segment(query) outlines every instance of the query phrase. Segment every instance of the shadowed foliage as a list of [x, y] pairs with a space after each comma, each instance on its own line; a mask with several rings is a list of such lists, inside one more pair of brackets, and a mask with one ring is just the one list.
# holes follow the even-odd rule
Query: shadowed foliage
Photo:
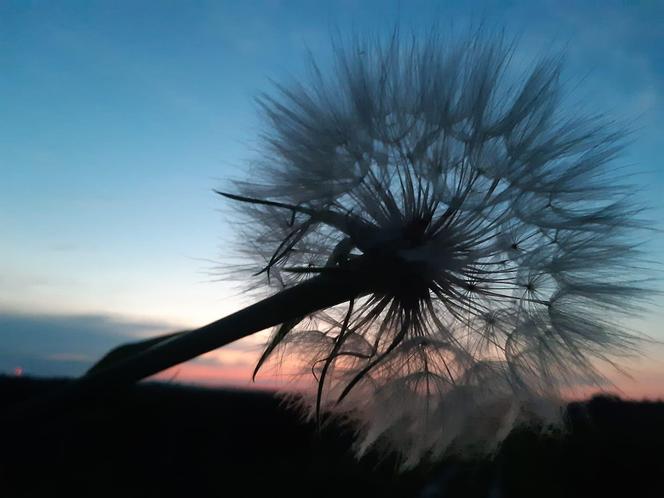
[[[370, 452], [357, 462], [352, 451], [353, 435], [348, 428], [333, 423], [318, 431], [313, 423], [301, 423], [269, 393], [177, 387], [163, 384], [145, 384], [73, 409], [62, 417], [18, 422], [2, 428], [2, 448], [0, 460], [0, 489], [7, 498], [55, 496], [72, 497], [217, 497], [224, 496], [355, 497], [499, 497], [604, 498], [614, 496], [662, 497], [661, 476], [664, 472], [661, 451], [664, 445], [664, 403], [625, 402], [608, 396], [568, 406], [567, 432], [544, 434], [523, 429], [514, 431], [505, 441], [494, 459], [460, 460], [450, 457], [434, 465], [423, 465], [404, 473], [394, 473], [398, 457]], [[45, 393], [69, 381], [0, 377], [0, 411], [27, 397]]]

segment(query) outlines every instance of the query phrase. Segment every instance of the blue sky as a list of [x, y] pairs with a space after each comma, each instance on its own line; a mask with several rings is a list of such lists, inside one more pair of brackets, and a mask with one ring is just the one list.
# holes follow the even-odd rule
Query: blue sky
[[[407, 2], [335, 1], [331, 2], [263, 1], [259, 2], [79, 1], [50, 2], [8, 1], [0, 4], [0, 163], [0, 313], [13, 319], [35, 320], [42, 315], [78, 324], [81, 316], [99, 318], [105, 337], [143, 335], [148, 331], [200, 325], [232, 311], [247, 301], [228, 283], [216, 281], [216, 268], [228, 261], [232, 232], [223, 201], [211, 192], [232, 177], [241, 176], [258, 129], [253, 96], [270, 88], [269, 79], [283, 80], [302, 74], [306, 47], [324, 62], [333, 32], [389, 31], [398, 20], [404, 28], [426, 29], [432, 20], [459, 27], [480, 19], [520, 36], [519, 55], [524, 61], [554, 47], [565, 47], [575, 95], [589, 106], [635, 122], [635, 140], [624, 159], [634, 171], [654, 220], [664, 219], [664, 171], [661, 150], [664, 113], [664, 4], [657, 2]], [[0, 371], [25, 360], [16, 352], [21, 338], [9, 342], [0, 338]], [[105, 339], [78, 351], [61, 351], [72, 358], [93, 357], [113, 343]], [[657, 326], [661, 311], [643, 323], [644, 331], [663, 340]], [[663, 260], [664, 236], [653, 236], [654, 259]], [[653, 347], [651, 358], [664, 371], [664, 357]], [[235, 364], [250, 364], [253, 359], [234, 356]], [[42, 365], [36, 373], [54, 373]]]

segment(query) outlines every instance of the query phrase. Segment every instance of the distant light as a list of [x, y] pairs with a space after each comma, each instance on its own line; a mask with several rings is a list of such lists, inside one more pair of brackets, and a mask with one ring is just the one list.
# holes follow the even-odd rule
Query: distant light
[[23, 368], [21, 367], [15, 367], [14, 370], [14, 375], [17, 377], [21, 377], [23, 374]]

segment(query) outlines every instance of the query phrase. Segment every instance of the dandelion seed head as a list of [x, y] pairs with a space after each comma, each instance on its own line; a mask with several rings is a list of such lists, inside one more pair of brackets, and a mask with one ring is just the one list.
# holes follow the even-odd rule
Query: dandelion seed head
[[350, 301], [281, 327], [272, 337], [265, 356], [278, 347], [304, 358], [319, 387], [311, 402], [312, 414], [327, 410], [359, 419], [358, 453], [385, 444], [402, 452], [406, 466], [453, 451], [492, 451], [517, 423], [537, 417], [550, 421], [559, 416], [560, 390], [583, 379], [600, 379], [593, 363], [634, 349], [638, 339], [620, 326], [620, 317], [637, 310], [646, 292], [638, 278], [640, 211], [632, 188], [616, 173], [615, 162], [624, 145], [625, 131], [604, 117], [588, 115], [564, 105], [560, 57], [543, 58], [520, 80], [509, 75], [514, 48], [499, 36], [477, 33], [460, 41], [446, 40], [436, 34], [405, 40], [397, 34], [386, 40], [357, 39], [346, 48], [336, 47], [334, 68], [326, 73], [311, 60], [311, 77], [307, 84], [277, 85], [276, 92], [257, 99], [266, 122], [260, 154], [249, 179], [234, 183], [242, 215], [247, 220], [242, 237], [256, 278], [282, 289], [319, 274], [335, 272], [366, 280], [368, 291]]

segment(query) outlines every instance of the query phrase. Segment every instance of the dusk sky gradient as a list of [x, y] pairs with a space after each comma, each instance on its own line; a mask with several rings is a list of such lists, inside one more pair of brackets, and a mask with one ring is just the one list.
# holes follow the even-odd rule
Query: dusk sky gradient
[[[557, 48], [566, 50], [568, 87], [587, 107], [633, 123], [633, 142], [621, 160], [633, 173], [656, 229], [664, 229], [664, 169], [662, 154], [664, 123], [664, 2], [548, 2], [306, 1], [186, 2], [154, 1], [7, 1], [0, 4], [0, 234], [0, 373], [12, 372], [17, 366], [34, 375], [77, 375], [112, 346], [135, 337], [202, 325], [250, 303], [237, 287], [219, 280], [218, 269], [230, 260], [233, 231], [227, 203], [211, 191], [228, 185], [228, 179], [241, 177], [260, 127], [253, 97], [271, 88], [269, 80], [286, 81], [302, 75], [307, 48], [325, 67], [332, 35], [356, 32], [389, 32], [398, 20], [402, 29], [426, 30], [433, 21], [461, 32], [468, 23], [483, 20], [490, 27], [504, 27], [508, 35], [518, 35], [516, 66]], [[265, 332], [166, 373], [181, 380], [249, 386], [251, 370]], [[664, 398], [664, 347], [654, 343], [645, 347], [646, 358], [625, 363], [633, 380], [612, 376], [626, 395]], [[654, 312], [630, 325], [658, 340], [664, 340], [662, 296], [653, 295]], [[648, 247], [653, 261], [664, 262], [664, 235], [655, 232]]]

